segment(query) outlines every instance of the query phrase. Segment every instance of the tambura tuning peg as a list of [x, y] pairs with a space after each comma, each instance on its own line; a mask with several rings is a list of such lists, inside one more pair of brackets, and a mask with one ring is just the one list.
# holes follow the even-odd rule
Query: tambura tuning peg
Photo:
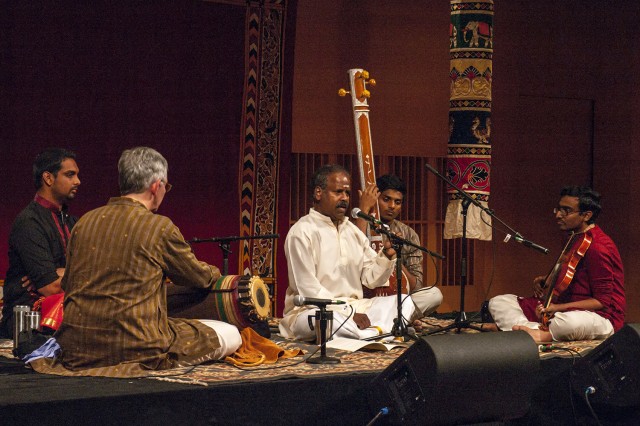
[[374, 79], [368, 79], [367, 82], [367, 84], [373, 87], [377, 86], [376, 85], [376, 80]]
[[343, 97], [350, 93], [350, 92], [344, 89], [345, 88], [340, 88], [338, 91], [338, 95], [342, 97]]
[[361, 96], [365, 98], [370, 98], [371, 94], [369, 90], [364, 89], [362, 92]]

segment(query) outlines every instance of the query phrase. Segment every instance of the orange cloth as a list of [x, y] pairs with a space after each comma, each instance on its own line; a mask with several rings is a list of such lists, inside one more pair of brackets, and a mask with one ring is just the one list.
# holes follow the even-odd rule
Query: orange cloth
[[225, 358], [225, 362], [235, 365], [248, 367], [263, 364], [273, 364], [280, 358], [291, 358], [303, 354], [302, 349], [296, 349], [286, 350], [276, 344], [272, 341], [261, 336], [248, 326], [241, 331], [242, 345], [231, 355]]

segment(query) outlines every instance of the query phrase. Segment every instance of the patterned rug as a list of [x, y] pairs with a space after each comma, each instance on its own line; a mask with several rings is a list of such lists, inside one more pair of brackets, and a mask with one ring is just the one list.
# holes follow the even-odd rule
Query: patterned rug
[[[301, 348], [305, 354], [294, 358], [281, 360], [274, 365], [266, 365], [249, 368], [240, 368], [221, 362], [159, 372], [150, 377], [150, 379], [205, 386], [213, 385], [268, 381], [292, 378], [307, 378], [312, 377], [363, 374], [369, 374], [383, 371], [407, 349], [403, 347], [397, 347], [386, 352], [362, 350], [352, 352], [330, 349], [326, 349], [326, 355], [341, 360], [336, 364], [312, 364], [305, 361], [310, 357], [319, 357], [318, 346], [296, 341], [283, 339], [275, 333], [271, 339], [286, 349]], [[555, 342], [552, 348], [542, 348], [540, 354], [542, 360], [556, 357], [575, 358], [582, 357], [602, 341]], [[428, 317], [422, 320], [422, 333], [427, 333], [454, 324], [453, 320]], [[13, 358], [11, 352], [12, 340], [0, 340], [0, 356]], [[462, 333], [478, 333], [478, 331], [470, 329], [462, 329]], [[445, 332], [449, 334], [455, 333], [456, 329]], [[479, 328], [482, 323], [471, 323]]]

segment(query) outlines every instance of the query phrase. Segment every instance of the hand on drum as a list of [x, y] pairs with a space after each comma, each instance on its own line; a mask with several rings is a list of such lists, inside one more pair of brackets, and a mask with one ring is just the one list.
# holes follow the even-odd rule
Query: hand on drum
[[359, 329], [362, 330], [367, 328], [371, 326], [371, 324], [370, 320], [366, 314], [358, 313], [353, 314], [353, 319]]

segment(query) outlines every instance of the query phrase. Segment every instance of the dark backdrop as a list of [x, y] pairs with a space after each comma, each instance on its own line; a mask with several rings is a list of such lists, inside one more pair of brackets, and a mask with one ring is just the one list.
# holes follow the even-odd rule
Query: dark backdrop
[[[478, 310], [482, 299], [504, 293], [530, 294], [532, 277], [548, 273], [566, 237], [558, 231], [552, 212], [563, 184], [590, 184], [603, 194], [603, 213], [597, 221], [617, 244], [624, 262], [629, 322], [640, 321], [640, 263], [634, 249], [640, 239], [640, 183], [639, 140], [640, 86], [633, 79], [640, 67], [640, 40], [637, 36], [640, 4], [637, 0], [619, 0], [613, 4], [596, 0], [512, 0], [495, 2], [492, 95], [492, 117], [491, 207], [501, 219], [528, 238], [553, 250], [548, 257], [513, 242], [501, 243], [505, 235], [498, 225], [493, 242], [476, 242], [475, 268], [484, 276], [465, 292], [467, 310]], [[353, 0], [303, 1], [298, 8], [293, 109], [293, 151], [303, 153], [355, 153], [349, 100], [336, 97], [335, 89], [345, 85], [347, 68], [364, 66], [379, 80], [370, 101], [374, 152], [395, 155], [431, 156], [437, 143], [446, 144], [448, 97], [448, 46], [449, 0], [407, 0], [400, 2], [374, 2], [375, 6], [363, 8]], [[444, 286], [445, 305], [459, 309], [459, 288]], [[402, 137], [408, 129], [416, 137]]]
[[[76, 216], [102, 205], [112, 196], [117, 195], [117, 160], [123, 149], [139, 145], [151, 146], [161, 152], [169, 161], [169, 180], [174, 186], [158, 212], [172, 218], [186, 238], [239, 235], [238, 167], [244, 68], [244, 43], [245, 7], [207, 2], [168, 2], [159, 4], [142, 2], [86, 2], [81, 4], [31, 1], [4, 3], [0, 25], [1, 131], [0, 157], [3, 161], [3, 182], [0, 199], [3, 210], [0, 220], [0, 278], [7, 269], [7, 238], [12, 219], [34, 196], [31, 172], [32, 162], [38, 152], [48, 146], [62, 146], [77, 152], [82, 184], [71, 209]], [[196, 254], [203, 260], [220, 264], [221, 255], [217, 246], [208, 244], [195, 246]], [[237, 256], [230, 256], [230, 273], [237, 273]]]
[[[3, 3], [0, 15], [0, 157], [3, 161], [3, 184], [0, 190], [0, 277], [6, 269], [6, 241], [11, 220], [33, 196], [30, 168], [35, 154], [46, 146], [61, 145], [77, 150], [83, 183], [72, 209], [79, 214], [101, 205], [116, 192], [116, 161], [123, 148], [144, 144], [158, 148], [170, 161], [170, 180], [176, 185], [159, 211], [173, 218], [187, 238], [239, 234], [238, 174], [244, 64], [245, 3], [224, 0], [174, 5], [119, 2], [76, 5], [38, 1]], [[558, 188], [565, 183], [591, 183], [604, 194], [604, 213], [598, 221], [617, 243], [624, 260], [630, 322], [640, 319], [640, 264], [634, 250], [640, 237], [638, 211], [640, 204], [639, 128], [636, 118], [640, 112], [640, 86], [633, 82], [640, 63], [637, 27], [640, 5], [636, 0], [620, 0], [615, 6], [596, 0], [539, 0], [496, 2], [493, 107], [492, 209], [527, 237], [557, 249], [561, 240], [550, 212], [557, 201]], [[528, 291], [533, 273], [547, 272], [554, 260], [513, 244], [501, 244], [499, 234], [494, 265], [491, 243], [486, 243], [486, 282], [495, 270], [490, 296], [501, 293]], [[447, 54], [448, 1], [416, 2], [434, 16], [425, 25], [425, 32], [436, 31], [433, 37], [407, 37], [402, 25], [397, 35], [390, 34], [383, 46], [412, 43], [420, 58], [430, 45]], [[406, 10], [396, 11], [386, 23], [373, 8], [371, 21], [353, 20], [353, 25], [366, 26], [359, 38], [367, 58], [392, 58], [388, 48], [368, 50], [369, 35], [395, 27]], [[301, 5], [301, 16], [320, 22], [317, 37], [329, 37], [342, 46], [334, 25], [353, 15], [337, 14], [319, 1], [307, 16]], [[424, 99], [429, 105], [428, 136], [446, 133], [446, 96], [436, 84], [437, 96], [427, 95]], [[318, 86], [303, 86], [291, 103], [284, 99], [283, 116], [290, 116], [292, 104], [308, 102], [316, 111], [323, 108], [311, 94]], [[221, 257], [216, 246], [196, 247], [200, 258], [218, 263]], [[352, 140], [352, 127], [338, 128], [338, 118], [325, 124], [345, 137], [331, 136], [337, 141]], [[326, 85], [332, 92], [345, 82], [347, 64], [337, 60], [340, 75]], [[288, 175], [281, 175], [280, 203], [288, 201]], [[383, 71], [402, 70], [408, 61], [386, 62]], [[391, 121], [378, 102], [374, 123]], [[300, 51], [295, 53], [310, 75], [318, 74]], [[280, 294], [284, 293], [286, 267], [278, 266]], [[338, 53], [312, 47], [313, 54], [333, 58]], [[335, 1], [341, 11], [352, 10], [352, 0]], [[348, 110], [348, 100], [331, 97], [331, 101]], [[412, 143], [409, 155], [427, 155]], [[230, 271], [237, 271], [237, 256], [230, 256]], [[446, 59], [434, 59], [441, 68], [447, 74]], [[419, 82], [431, 89], [433, 79]], [[287, 166], [287, 151], [282, 151], [283, 164]], [[278, 250], [278, 263], [282, 265], [283, 251]], [[292, 44], [293, 24], [286, 42]], [[296, 129], [305, 129], [305, 122], [297, 122]], [[290, 73], [284, 75], [287, 82], [295, 80]], [[281, 242], [287, 233], [281, 226]], [[292, 55], [286, 65], [292, 69]]]

